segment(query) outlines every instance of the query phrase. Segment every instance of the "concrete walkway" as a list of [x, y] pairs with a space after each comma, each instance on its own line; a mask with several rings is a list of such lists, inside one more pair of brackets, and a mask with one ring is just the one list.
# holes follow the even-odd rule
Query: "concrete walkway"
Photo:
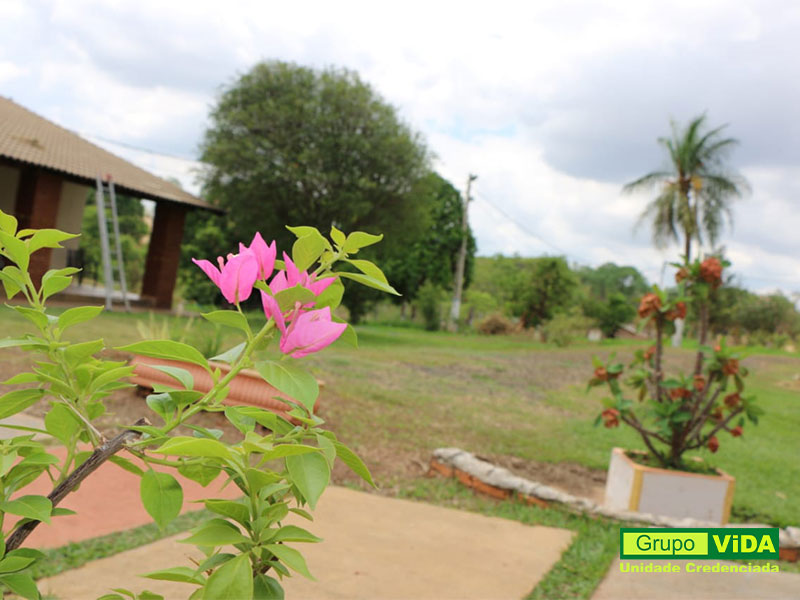
[[[612, 565], [608, 573], [592, 597], [593, 600], [793, 600], [800, 598], [800, 574], [794, 573], [687, 573], [684, 566], [687, 561], [670, 561], [682, 565], [681, 573], [621, 573], [620, 562], [617, 558]], [[665, 564], [669, 561], [647, 561], [656, 564]], [[702, 561], [710, 565], [718, 561]], [[629, 561], [633, 564], [639, 564], [639, 561]], [[721, 564], [735, 564], [720, 561]]]
[[[316, 510], [314, 524], [298, 518], [293, 520], [326, 540], [319, 544], [304, 544], [301, 548], [317, 581], [310, 581], [298, 575], [284, 581], [287, 598], [318, 599], [482, 599], [521, 598], [528, 594], [571, 543], [572, 532], [552, 528], [527, 526], [517, 522], [416, 502], [389, 498], [333, 486], [326, 491]], [[141, 579], [133, 575], [172, 566], [191, 565], [188, 556], [198, 556], [193, 546], [176, 543], [183, 535], [91, 563], [83, 567], [40, 582], [40, 590], [64, 600], [94, 598], [112, 588], [122, 586], [138, 591], [149, 589], [170, 599], [187, 598], [194, 586]]]

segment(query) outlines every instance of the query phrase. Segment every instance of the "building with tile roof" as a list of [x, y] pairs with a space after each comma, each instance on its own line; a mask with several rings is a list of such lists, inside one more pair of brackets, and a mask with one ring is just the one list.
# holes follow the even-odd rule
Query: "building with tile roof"
[[[30, 111], [9, 99], [0, 96], [0, 210], [16, 216], [22, 228], [56, 228], [79, 234], [83, 218], [83, 211], [89, 189], [95, 189], [98, 175], [107, 180], [112, 179], [118, 193], [138, 198], [154, 200], [156, 207], [145, 266], [141, 297], [146, 303], [159, 308], [170, 308], [175, 287], [185, 216], [189, 210], [221, 211], [174, 184], [156, 176], [101, 148], [72, 132]], [[30, 269], [35, 281], [40, 279], [47, 269], [64, 267], [67, 262], [67, 251], [77, 249], [78, 243], [76, 239], [65, 242], [65, 249], [43, 249], [33, 254]]]

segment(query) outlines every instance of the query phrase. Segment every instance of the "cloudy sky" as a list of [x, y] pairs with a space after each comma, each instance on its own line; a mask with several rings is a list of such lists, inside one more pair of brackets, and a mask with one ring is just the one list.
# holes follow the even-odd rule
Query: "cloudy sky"
[[607, 261], [638, 266], [654, 283], [660, 280], [663, 262], [677, 257], [677, 246], [663, 252], [652, 249], [648, 228], [633, 229], [648, 197], [622, 196], [620, 186], [641, 174], [666, 165], [655, 138], [668, 133], [670, 118], [683, 122], [705, 111], [712, 125], [730, 124], [725, 132], [742, 142], [730, 161], [749, 180], [753, 193], [734, 205], [734, 226], [721, 240], [745, 285], [756, 291], [800, 291], [800, 60], [800, 4], [792, 1], [649, 1], [415, 2], [394, 3], [229, 1], [56, 1], [0, 0], [0, 93], [162, 176], [178, 177], [188, 189], [198, 190], [191, 174], [209, 111], [219, 90], [261, 59], [282, 59], [319, 67], [334, 65], [355, 69], [422, 134], [435, 154], [438, 170], [461, 189], [469, 172], [477, 173], [470, 218], [482, 254], [565, 254], [574, 262], [596, 266]]

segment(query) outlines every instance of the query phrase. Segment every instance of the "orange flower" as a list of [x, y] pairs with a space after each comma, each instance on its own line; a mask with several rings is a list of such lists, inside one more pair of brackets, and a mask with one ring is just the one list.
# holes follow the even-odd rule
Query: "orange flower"
[[738, 359], [730, 359], [722, 366], [722, 370], [725, 375], [737, 375], [739, 368]]
[[709, 450], [713, 453], [716, 453], [719, 447], [719, 442], [716, 436], [712, 436], [708, 441], [707, 446]]
[[680, 283], [689, 276], [689, 273], [686, 267], [681, 267], [676, 273], [675, 277], [676, 283]]
[[693, 383], [694, 389], [700, 392], [705, 388], [706, 382], [702, 375], [695, 375], [693, 379]]
[[685, 319], [687, 311], [686, 304], [683, 302], [678, 302], [673, 309], [669, 310], [665, 315], [665, 319], [672, 321], [676, 319]]
[[606, 381], [609, 379], [609, 375], [605, 367], [597, 367], [594, 372], [594, 377], [602, 381]]
[[730, 408], [735, 408], [738, 404], [740, 402], [741, 398], [738, 392], [736, 392], [725, 396], [724, 401], [725, 405]]
[[741, 426], [736, 426], [730, 432], [733, 437], [738, 437], [742, 435], [743, 431]]
[[671, 398], [675, 399], [686, 398], [691, 397], [691, 391], [683, 387], [675, 388], [671, 389], [669, 393]]
[[601, 414], [604, 421], [604, 426], [607, 428], [611, 428], [619, 426], [619, 411], [613, 408], [609, 408], [604, 410]]
[[649, 361], [650, 359], [654, 357], [656, 351], [656, 347], [654, 346], [650, 346], [644, 353], [644, 359]]
[[645, 318], [659, 311], [661, 307], [661, 301], [657, 294], [653, 293], [647, 293], [641, 300], [638, 310], [638, 314], [640, 318]]
[[700, 266], [700, 274], [702, 279], [713, 286], [718, 287], [722, 282], [722, 266], [719, 260], [715, 257], [709, 257], [702, 262]]

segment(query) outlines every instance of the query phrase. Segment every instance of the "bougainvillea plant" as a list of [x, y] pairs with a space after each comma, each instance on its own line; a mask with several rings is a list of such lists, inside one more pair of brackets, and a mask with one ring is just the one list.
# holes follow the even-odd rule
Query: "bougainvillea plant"
[[[637, 350], [627, 371], [612, 355], [606, 363], [594, 357], [595, 370], [588, 387], [606, 386], [611, 395], [603, 399], [604, 409], [596, 421], [611, 429], [623, 423], [638, 431], [655, 462], [666, 468], [685, 469], [684, 452], [704, 448], [716, 453], [720, 446], [720, 438], [724, 432], [734, 437], [741, 437], [746, 419], [756, 424], [762, 412], [754, 396], [745, 393], [746, 368], [740, 364], [741, 355], [721, 340], [712, 347], [708, 345], [710, 299], [723, 282], [722, 272], [730, 263], [712, 256], [686, 264], [675, 264], [677, 289], [670, 293], [656, 287], [641, 299], [638, 312], [643, 326], [651, 325], [655, 332], [655, 344], [644, 350]], [[689, 305], [694, 308], [697, 321], [698, 348], [692, 371], [668, 376], [664, 368], [664, 338], [675, 333], [675, 319], [685, 319]], [[621, 383], [622, 379], [634, 399], [629, 398]]]
[[[73, 235], [54, 230], [18, 230], [15, 217], [0, 212], [0, 254], [10, 263], [0, 271], [0, 279], [9, 298], [20, 297], [26, 302], [10, 306], [33, 325], [35, 333], [0, 341], [0, 347], [16, 347], [33, 354], [32, 370], [12, 377], [4, 384], [27, 387], [13, 390], [0, 397], [0, 418], [7, 418], [41, 401], [49, 404], [42, 429], [19, 427], [20, 435], [0, 442], [0, 585], [25, 598], [36, 599], [40, 595], [27, 569], [44, 555], [21, 545], [39, 523], [70, 512], [56, 505], [106, 460], [141, 477], [140, 494], [144, 508], [162, 528], [178, 515], [184, 502], [181, 483], [170, 471], [206, 486], [214, 480], [238, 487], [242, 497], [234, 500], [206, 498], [202, 504], [216, 516], [198, 525], [183, 542], [197, 546], [206, 558], [197, 564], [179, 566], [144, 575], [152, 579], [185, 582], [189, 598], [283, 598], [280, 580], [294, 572], [311, 577], [305, 560], [295, 544], [321, 541], [312, 532], [284, 521], [291, 514], [306, 520], [329, 483], [333, 462], [339, 458], [367, 482], [374, 485], [366, 465], [328, 430], [313, 409], [319, 392], [317, 381], [297, 360], [342, 339], [356, 342], [353, 328], [332, 315], [344, 295], [343, 277], [389, 293], [396, 293], [375, 264], [351, 256], [382, 238], [358, 231], [347, 235], [332, 227], [329, 240], [312, 227], [288, 228], [297, 236], [290, 253], [278, 258], [274, 242], [268, 246], [258, 233], [250, 244], [214, 264], [204, 259], [195, 261], [219, 288], [231, 308], [202, 315], [206, 320], [236, 330], [243, 341], [210, 361], [191, 345], [169, 340], [142, 341], [118, 348], [136, 354], [200, 365], [215, 382], [207, 393], [196, 391], [190, 371], [174, 366], [157, 367], [175, 380], [173, 386], [158, 386], [146, 400], [160, 422], [121, 423], [119, 433], [110, 439], [92, 423], [105, 412], [104, 400], [114, 390], [125, 387], [133, 369], [126, 364], [97, 357], [106, 347], [101, 339], [73, 344], [66, 340], [70, 330], [98, 316], [102, 307], [74, 307], [55, 315], [45, 307], [49, 297], [69, 286], [74, 268], [49, 270], [36, 285], [28, 273], [31, 254], [42, 248], [55, 248]], [[267, 382], [291, 398], [290, 420], [261, 408], [224, 405], [231, 380], [244, 368], [255, 368]], [[195, 417], [204, 412], [221, 412], [241, 433], [241, 440], [230, 444], [220, 439], [221, 432], [203, 427]], [[263, 317], [254, 331], [240, 304], [256, 292], [262, 301]], [[50, 476], [54, 490], [47, 496], [25, 494], [25, 486], [41, 476]], [[116, 589], [102, 599], [161, 598], [157, 594]], [[62, 456], [48, 451], [50, 441], [66, 447]], [[191, 436], [174, 434], [181, 424], [193, 431]], [[228, 363], [231, 369], [224, 375], [214, 361]], [[349, 264], [348, 271], [333, 270], [339, 261]]]

